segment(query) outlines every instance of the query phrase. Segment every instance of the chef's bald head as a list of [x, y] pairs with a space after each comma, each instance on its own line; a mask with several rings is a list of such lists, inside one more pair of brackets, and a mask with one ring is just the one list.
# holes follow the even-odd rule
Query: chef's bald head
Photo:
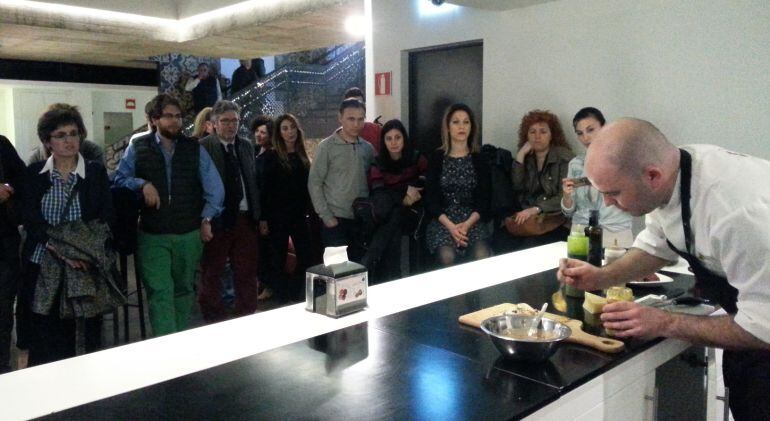
[[677, 164], [678, 151], [654, 125], [647, 121], [631, 118], [621, 118], [604, 126], [596, 136], [587, 153], [586, 162], [586, 168], [604, 169], [617, 171], [618, 175], [641, 175], [646, 167], [653, 166], [662, 168]]

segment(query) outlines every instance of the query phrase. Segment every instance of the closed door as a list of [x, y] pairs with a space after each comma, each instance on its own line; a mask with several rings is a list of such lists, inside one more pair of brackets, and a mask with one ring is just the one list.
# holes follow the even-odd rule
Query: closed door
[[446, 108], [457, 101], [467, 104], [474, 111], [480, 137], [481, 131], [483, 72], [483, 44], [478, 42], [456, 46], [446, 46], [409, 53], [409, 132], [419, 150], [429, 153], [441, 145], [441, 121]]
[[104, 122], [104, 136], [105, 146], [108, 146], [116, 142], [126, 136], [131, 134], [134, 129], [133, 126], [133, 117], [132, 113], [118, 112], [106, 112], [103, 114]]

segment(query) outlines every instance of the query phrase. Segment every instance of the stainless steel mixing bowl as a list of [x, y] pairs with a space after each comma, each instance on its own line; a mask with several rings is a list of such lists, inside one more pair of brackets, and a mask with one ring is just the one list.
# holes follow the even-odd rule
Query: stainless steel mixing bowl
[[521, 329], [528, 330], [535, 316], [521, 315], [503, 315], [489, 318], [481, 322], [481, 328], [490, 338], [495, 346], [503, 356], [509, 359], [520, 361], [541, 362], [547, 360], [557, 349], [560, 343], [571, 335], [571, 329], [567, 326], [545, 317], [542, 318], [540, 329], [549, 332], [556, 332], [556, 337], [549, 340], [538, 339], [534, 338], [516, 339], [500, 334], [506, 329]]

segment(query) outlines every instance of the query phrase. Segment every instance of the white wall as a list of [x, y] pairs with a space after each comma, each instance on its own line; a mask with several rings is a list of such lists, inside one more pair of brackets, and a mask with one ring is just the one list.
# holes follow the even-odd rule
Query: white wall
[[[79, 106], [88, 134], [88, 139], [104, 146], [104, 131], [103, 112], [132, 112], [134, 128], [145, 123], [144, 105], [157, 94], [157, 89], [152, 87], [46, 82], [0, 80], [0, 132], [10, 138], [20, 155], [26, 159], [39, 142], [36, 133], [37, 120], [48, 105], [59, 101]], [[136, 110], [127, 110], [124, 104], [127, 98], [136, 99]]]
[[393, 97], [375, 97], [371, 87], [366, 96], [375, 99], [374, 115], [383, 114], [385, 118], [408, 117], [406, 50], [480, 39], [484, 42], [483, 139], [489, 143], [513, 149], [517, 126], [523, 114], [534, 108], [550, 109], [560, 117], [573, 145], [577, 143], [570, 129], [572, 116], [581, 107], [591, 105], [600, 108], [610, 120], [624, 115], [652, 120], [675, 144], [714, 143], [736, 150], [770, 158], [770, 13], [766, 0], [689, 2], [641, 0], [563, 0], [502, 12], [459, 7], [447, 14], [421, 15], [417, 4], [428, 0], [373, 0], [373, 38], [367, 49], [373, 60], [369, 73], [393, 71]]
[[15, 138], [15, 132], [13, 122], [13, 109], [12, 92], [10, 88], [0, 86], [0, 133], [10, 139]]

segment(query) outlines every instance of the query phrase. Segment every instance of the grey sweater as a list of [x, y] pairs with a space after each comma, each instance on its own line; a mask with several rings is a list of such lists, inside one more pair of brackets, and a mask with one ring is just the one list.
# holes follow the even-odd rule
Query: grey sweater
[[359, 137], [355, 143], [347, 143], [340, 136], [339, 128], [335, 133], [321, 142], [316, 149], [315, 158], [309, 171], [308, 187], [313, 206], [323, 221], [327, 222], [333, 217], [353, 219], [352, 205], [355, 198], [368, 196], [367, 174], [375, 156], [374, 148], [366, 141]]

